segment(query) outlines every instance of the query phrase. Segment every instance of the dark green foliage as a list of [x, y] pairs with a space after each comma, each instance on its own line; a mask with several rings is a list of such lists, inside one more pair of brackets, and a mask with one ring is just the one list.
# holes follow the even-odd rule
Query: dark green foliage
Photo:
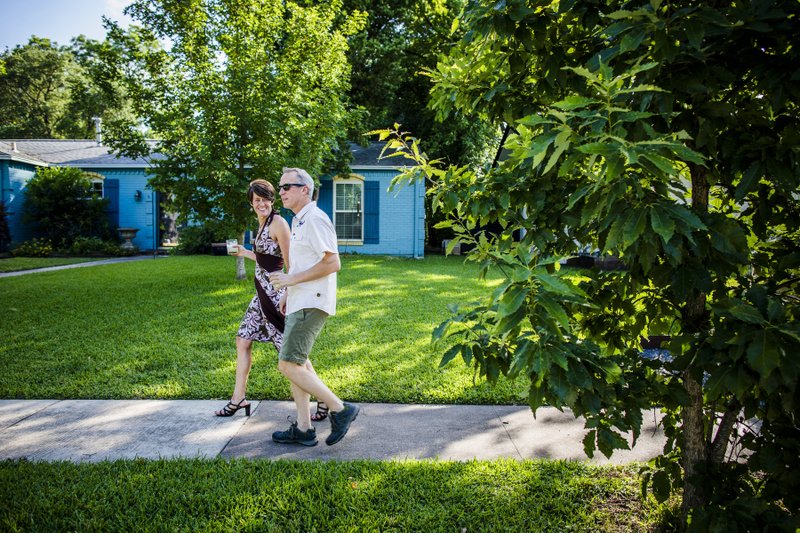
[[[301, 167], [318, 177], [335, 146], [340, 148], [350, 116], [343, 100], [351, 71], [346, 59], [347, 37], [359, 29], [364, 19], [340, 14], [341, 5], [337, 2], [304, 7], [296, 3], [277, 0], [234, 2], [201, 0], [188, 9], [181, 3], [160, 3], [138, 0], [129, 4], [125, 11], [142, 26], [127, 32], [109, 23], [109, 41], [122, 55], [108, 57], [104, 67], [116, 73], [134, 102], [134, 108], [158, 140], [157, 144], [147, 143], [136, 121], [120, 121], [109, 126], [108, 144], [126, 155], [158, 155], [151, 169], [150, 185], [164, 193], [185, 224], [222, 220], [239, 235], [254, 219], [246, 195], [248, 183], [257, 177], [277, 183], [283, 167]], [[167, 50], [160, 47], [156, 38], [168, 38], [172, 44]]]
[[215, 243], [225, 242], [229, 234], [217, 227], [212, 223], [186, 226], [180, 229], [179, 236], [179, 244], [176, 250], [179, 254], [189, 255], [200, 254], [208, 254], [212, 253], [212, 244]]
[[8, 224], [6, 207], [4, 202], [0, 201], [0, 252], [7, 252], [11, 241], [10, 229]]
[[123, 249], [118, 241], [107, 241], [97, 237], [77, 237], [65, 252], [72, 256], [118, 256], [133, 255], [136, 249]]
[[96, 237], [109, 240], [112, 236], [106, 212], [108, 200], [96, 197], [92, 191], [90, 175], [80, 169], [64, 167], [40, 167], [33, 178], [27, 183], [23, 217], [24, 222], [33, 224], [38, 233], [47, 237], [56, 248], [68, 249], [77, 237]]
[[[488, 174], [468, 168], [432, 163], [416, 151], [419, 142], [397, 131], [389, 146], [419, 163], [398, 180], [431, 178], [432, 205], [451, 219], [444, 223], [476, 248], [471, 259], [502, 270], [507, 280], [482, 304], [458, 307], [435, 336], [459, 339], [448, 359], [458, 355], [492, 381], [503, 375], [525, 375], [530, 381], [530, 404], [567, 405], [585, 416], [591, 432], [583, 444], [606, 454], [625, 445], [617, 433], [639, 428], [638, 409], [653, 404], [663, 407], [669, 445], [647, 478], [659, 498], [683, 486], [683, 521], [701, 529], [718, 521], [721, 508], [748, 514], [767, 524], [800, 513], [797, 500], [783, 496], [800, 492], [800, 480], [782, 458], [796, 456], [800, 331], [797, 325], [800, 270], [800, 111], [798, 107], [800, 5], [793, 1], [729, 3], [588, 1], [554, 3], [513, 1], [470, 3], [461, 21], [465, 36], [434, 72], [433, 106], [443, 115], [478, 111], [513, 126], [504, 163]], [[616, 274], [594, 269], [566, 275], [558, 263], [581, 247], [620, 259], [626, 268]], [[638, 355], [642, 337], [669, 335], [670, 361], [642, 360]], [[738, 469], [731, 454], [738, 447], [754, 455], [743, 454], [742, 484], [730, 488], [718, 478]], [[520, 242], [510, 238], [518, 230], [525, 232]], [[744, 420], [758, 420], [757, 432]], [[494, 224], [500, 231], [479, 231]]]
[[46, 39], [32, 37], [28, 43], [0, 53], [0, 62], [5, 68], [0, 73], [0, 115], [4, 116], [0, 128], [0, 138], [93, 138], [95, 134], [94, 117], [101, 117], [105, 122], [131, 119], [129, 102], [118, 80], [101, 68], [100, 58], [119, 53], [107, 43], [102, 43], [80, 36], [74, 39], [71, 47], [61, 46]]

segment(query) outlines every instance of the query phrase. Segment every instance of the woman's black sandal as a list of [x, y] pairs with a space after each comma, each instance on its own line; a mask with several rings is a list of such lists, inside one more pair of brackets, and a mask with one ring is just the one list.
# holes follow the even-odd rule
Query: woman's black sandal
[[245, 415], [250, 417], [250, 412], [251, 404], [243, 405], [241, 404], [247, 400], [244, 397], [241, 401], [235, 404], [231, 401], [222, 409], [215, 412], [215, 416], [225, 417], [229, 417], [235, 414], [238, 410], [243, 409], [245, 410]]
[[311, 415], [311, 420], [316, 422], [325, 420], [328, 416], [329, 410], [328, 406], [322, 402], [317, 401], [317, 408], [315, 413]]

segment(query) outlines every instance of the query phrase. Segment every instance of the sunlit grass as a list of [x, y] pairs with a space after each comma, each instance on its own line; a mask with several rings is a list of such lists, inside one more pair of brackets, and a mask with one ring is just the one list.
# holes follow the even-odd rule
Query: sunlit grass
[[[248, 280], [234, 281], [234, 259], [226, 257], [184, 256], [34, 274], [0, 280], [0, 333], [4, 337], [0, 349], [0, 398], [224, 398], [231, 394], [235, 368], [234, 338], [243, 313], [253, 295], [252, 262], [248, 262]], [[311, 355], [321, 378], [343, 398], [361, 401], [416, 403], [524, 403], [524, 384], [504, 382], [495, 387], [473, 380], [473, 371], [458, 360], [440, 370], [441, 351], [430, 346], [431, 331], [448, 316], [447, 303], [477, 301], [499, 283], [499, 278], [478, 281], [476, 267], [458, 258], [431, 257], [421, 260], [344, 255], [339, 280], [337, 315], [329, 319]], [[248, 394], [253, 399], [289, 399], [288, 383], [276, 370], [277, 354], [271, 345], [256, 344]]]
[[577, 462], [508, 460], [459, 462], [412, 461], [359, 461], [347, 462], [240, 460], [182, 460], [160, 461], [135, 460], [85, 464], [8, 461], [0, 463], [0, 528], [4, 531], [308, 531], [590, 531], [623, 532], [652, 530], [660, 511], [656, 505], [642, 503], [638, 493], [638, 483], [633, 467], [600, 467]]

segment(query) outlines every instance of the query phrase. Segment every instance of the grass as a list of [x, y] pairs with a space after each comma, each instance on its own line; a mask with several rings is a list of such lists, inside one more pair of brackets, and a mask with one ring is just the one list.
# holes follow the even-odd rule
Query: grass
[[[0, 461], [0, 531], [399, 531], [651, 531], [663, 520], [663, 508], [640, 498], [635, 466], [618, 467], [559, 461], [359, 461], [179, 460], [126, 460], [96, 463]], [[228, 398], [233, 384], [235, 364], [233, 341], [242, 314], [254, 292], [251, 280], [234, 281], [234, 260], [228, 257], [186, 256], [36, 274], [0, 279], [0, 365], [0, 398]], [[495, 387], [473, 380], [472, 370], [459, 361], [439, 369], [442, 350], [430, 347], [430, 331], [449, 315], [445, 305], [481, 298], [500, 282], [497, 278], [478, 282], [475, 267], [457, 258], [430, 257], [422, 261], [347, 255], [339, 279], [338, 314], [330, 319], [314, 350], [314, 361], [323, 379], [342, 397], [362, 401], [425, 403], [522, 403], [526, 384], [503, 381]], [[248, 396], [255, 399], [289, 399], [288, 385], [275, 368], [276, 356], [273, 346], [256, 344]]]
[[[43, 273], [0, 279], [0, 330], [1, 398], [181, 398], [208, 399], [229, 397], [234, 382], [235, 356], [233, 340], [244, 311], [254, 293], [251, 262], [247, 262], [249, 280], [234, 281], [234, 259], [228, 257], [180, 256], [170, 258]], [[339, 281], [337, 316], [330, 318], [311, 355], [322, 379], [342, 398], [368, 402], [524, 404], [525, 384], [502, 381], [495, 387], [473, 379], [473, 372], [459, 360], [441, 369], [437, 366], [444, 348], [434, 349], [430, 344], [431, 330], [448, 316], [447, 303], [480, 299], [499, 283], [499, 279], [476, 280], [477, 268], [459, 258], [432, 257], [420, 260], [345, 255]], [[272, 346], [256, 343], [248, 395], [254, 399], [289, 399], [288, 384], [276, 369], [277, 354]]]
[[464, 462], [402, 461], [385, 462], [371, 461], [337, 462], [198, 459], [161, 461], [132, 460], [86, 464], [10, 461], [0, 463], [0, 530], [12, 532], [19, 531], [369, 531], [472, 531], [647, 531], [658, 519], [659, 508], [649, 503], [643, 505], [638, 495], [638, 485], [631, 467], [603, 467], [574, 462], [497, 460]]
[[40, 258], [20, 257], [0, 258], [0, 273], [11, 272], [57, 266], [81, 263], [98, 260], [98, 258]]

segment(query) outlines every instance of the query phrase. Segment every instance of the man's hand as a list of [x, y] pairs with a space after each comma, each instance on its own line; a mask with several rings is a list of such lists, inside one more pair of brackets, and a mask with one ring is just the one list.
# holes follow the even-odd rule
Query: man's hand
[[280, 312], [284, 315], [286, 314], [287, 294], [289, 293], [285, 292], [284, 292], [280, 299], [278, 308]]

